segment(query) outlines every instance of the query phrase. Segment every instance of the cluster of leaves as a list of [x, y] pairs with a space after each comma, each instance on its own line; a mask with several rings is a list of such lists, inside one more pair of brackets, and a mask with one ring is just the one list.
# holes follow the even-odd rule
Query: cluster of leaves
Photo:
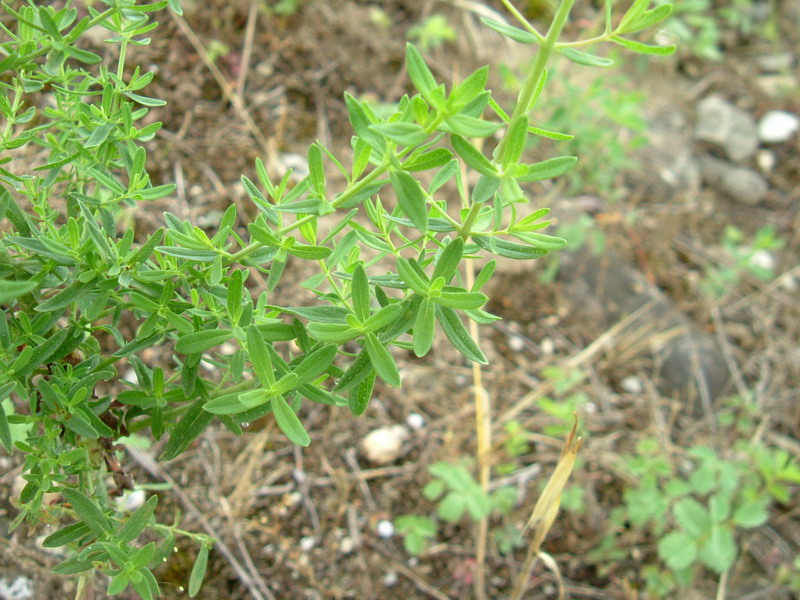
[[760, 526], [768, 521], [770, 507], [776, 502], [782, 504], [789, 502], [789, 485], [800, 484], [800, 467], [787, 452], [774, 448], [751, 444], [743, 440], [735, 445], [733, 454], [729, 459], [708, 446], [695, 446], [689, 449], [679, 467], [674, 466], [661, 451], [656, 439], [646, 439], [638, 444], [636, 454], [625, 458], [626, 467], [637, 483], [624, 492], [624, 505], [615, 509], [610, 516], [611, 531], [595, 554], [600, 562], [624, 556], [621, 541], [629, 530], [641, 535], [645, 532], [657, 540], [657, 555], [666, 569], [657, 563], [649, 563], [642, 573], [650, 594], [660, 598], [680, 587], [689, 586], [703, 567], [720, 575], [732, 566], [738, 554], [739, 544], [737, 540], [740, 530]]
[[[24, 485], [13, 525], [73, 520], [47, 538], [47, 546], [67, 546], [74, 551], [56, 571], [88, 577], [96, 568], [111, 577], [111, 594], [131, 586], [145, 600], [159, 594], [152, 570], [165, 557], [180, 529], [155, 522], [153, 498], [131, 516], [120, 512], [111, 498], [132, 485], [114, 458], [118, 440], [147, 429], [155, 440], [167, 436], [160, 459], [178, 457], [214, 419], [238, 435], [243, 424], [270, 413], [290, 441], [307, 446], [311, 438], [297, 414], [304, 401], [365, 411], [377, 378], [394, 387], [402, 384], [393, 346], [425, 357], [439, 328], [468, 361], [487, 362], [463, 321], [487, 323], [497, 318], [481, 309], [488, 298], [481, 290], [494, 272], [493, 255], [519, 260], [535, 259], [564, 246], [564, 240], [541, 233], [549, 209], [526, 210], [525, 184], [565, 174], [575, 163], [575, 156], [560, 156], [534, 164], [522, 161], [531, 136], [566, 137], [531, 126], [528, 115], [545, 85], [547, 57], [557, 50], [585, 64], [607, 64], [605, 59], [556, 43], [573, 2], [564, 1], [547, 36], [493, 22], [488, 24], [514, 40], [541, 45], [535, 62], [510, 117], [487, 91], [488, 67], [480, 68], [447, 91], [412, 45], [407, 47], [406, 66], [416, 93], [402, 98], [390, 115], [378, 117], [369, 105], [348, 94], [345, 99], [354, 133], [352, 160], [347, 166], [318, 141], [308, 148], [309, 175], [292, 186], [290, 174], [274, 182], [258, 160], [256, 182], [241, 178], [257, 216], [249, 220], [231, 205], [212, 234], [167, 212], [163, 228], [146, 235], [133, 229], [131, 215], [137, 204], [169, 196], [175, 187], [151, 182], [143, 143], [152, 140], [161, 123], [140, 124], [150, 109], [164, 102], [142, 94], [154, 76], [127, 62], [130, 46], [149, 44], [153, 13], [168, 7], [180, 13], [178, 1], [105, 0], [86, 6], [3, 6], [12, 25], [3, 26], [0, 109], [6, 122], [0, 134], [0, 351], [0, 444], [25, 454]], [[636, 0], [613, 31], [609, 1], [605, 39], [639, 52], [662, 54], [672, 51], [623, 38], [666, 17], [670, 11]], [[270, 298], [291, 260], [313, 261], [318, 272], [301, 285], [318, 299], [313, 306], [278, 306]], [[456, 518], [457, 504], [477, 514], [487, 506], [481, 499], [467, 500], [455, 474], [443, 472], [448, 517]], [[94, 27], [104, 29], [117, 50], [113, 67], [84, 46], [81, 36]], [[196, 594], [204, 573], [209, 540], [189, 533], [202, 544], [189, 587]], [[468, 288], [460, 278], [463, 263], [483, 259], [483, 267]], [[336, 168], [347, 180], [342, 189], [334, 190], [325, 173]], [[267, 287], [254, 299], [250, 277], [264, 274]], [[340, 216], [331, 228], [320, 231], [319, 218], [335, 212]], [[129, 364], [136, 373], [135, 383], [123, 383], [118, 371]], [[474, 140], [483, 139], [488, 147], [502, 129], [501, 141], [488, 156]], [[160, 347], [158, 365], [143, 360], [143, 350]], [[469, 190], [463, 172], [475, 171], [477, 183]], [[106, 487], [107, 469], [112, 471], [117, 489]], [[44, 502], [50, 492], [61, 500]]]

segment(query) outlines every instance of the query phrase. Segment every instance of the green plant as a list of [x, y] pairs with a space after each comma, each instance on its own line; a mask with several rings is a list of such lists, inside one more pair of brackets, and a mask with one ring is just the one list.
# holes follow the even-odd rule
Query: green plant
[[[551, 417], [554, 422], [545, 425], [543, 430], [546, 435], [562, 438], [572, 429], [573, 415], [581, 410], [588, 402], [588, 397], [584, 391], [575, 389], [584, 381], [585, 375], [578, 369], [566, 370], [555, 366], [544, 369], [543, 374], [545, 378], [554, 382], [553, 394], [554, 398], [543, 396], [537, 400], [537, 404], [545, 414]], [[579, 434], [584, 434], [584, 430], [580, 430]]]
[[456, 32], [452, 27], [444, 16], [440, 14], [433, 14], [426, 19], [422, 24], [410, 28], [408, 32], [408, 38], [417, 42], [423, 52], [438, 48], [446, 42], [456, 40]]
[[408, 553], [415, 556], [420, 554], [425, 550], [430, 539], [434, 538], [436, 534], [436, 523], [428, 517], [411, 514], [409, 515], [401, 515], [395, 519], [395, 525], [398, 532], [404, 536], [404, 547]]
[[624, 491], [624, 505], [615, 509], [610, 518], [612, 531], [595, 554], [599, 562], [622, 558], [624, 554], [616, 541], [625, 535], [623, 525], [656, 538], [659, 563], [650, 562], [643, 571], [643, 580], [649, 593], [654, 597], [663, 597], [680, 587], [689, 586], [703, 568], [720, 575], [731, 568], [739, 552], [739, 533], [744, 529], [760, 526], [768, 520], [770, 507], [775, 501], [785, 503], [789, 497], [788, 485], [800, 483], [800, 466], [783, 450], [752, 444], [742, 438], [734, 446], [730, 458], [707, 446], [695, 446], [689, 449], [677, 468], [661, 450], [656, 439], [648, 438], [639, 443], [636, 453], [624, 458], [627, 470], [637, 482]]
[[780, 249], [785, 245], [785, 240], [778, 237], [772, 226], [763, 226], [756, 232], [752, 243], [746, 243], [744, 232], [732, 225], [725, 226], [721, 249], [725, 252], [725, 261], [720, 265], [710, 265], [705, 270], [705, 276], [701, 283], [701, 289], [713, 298], [721, 298], [732, 292], [746, 274], [764, 282], [768, 282], [775, 278], [774, 263], [771, 253]]
[[[675, 49], [647, 45], [625, 37], [668, 17], [669, 7], [650, 9], [648, 0], [636, 0], [614, 28], [608, 1], [603, 35], [586, 41], [558, 42], [573, 3], [562, 1], [545, 36], [518, 15], [524, 30], [486, 19], [486, 24], [516, 41], [540, 46], [510, 116], [487, 91], [488, 66], [479, 69], [449, 89], [437, 82], [418, 50], [409, 44], [405, 61], [415, 94], [403, 97], [389, 116], [380, 119], [366, 102], [344, 96], [354, 134], [352, 162], [347, 166], [318, 141], [308, 147], [309, 175], [294, 185], [289, 174], [273, 182], [261, 161], [256, 161], [257, 182], [241, 177], [255, 217], [229, 206], [211, 234], [166, 212], [163, 228], [147, 234], [130, 227], [136, 205], [172, 195], [175, 185], [151, 182], [144, 143], [153, 139], [161, 123], [141, 124], [149, 109], [165, 103], [142, 93], [155, 75], [129, 63], [130, 47], [150, 43], [151, 14], [168, 7], [180, 13], [179, 0], [144, 3], [133, 0], [107, 0], [86, 6], [83, 17], [72, 4], [3, 6], [9, 24], [0, 25], [7, 40], [0, 44], [0, 109], [6, 121], [0, 132], [0, 283], [0, 402], [0, 444], [23, 454], [25, 487], [14, 501], [20, 512], [11, 526], [60, 524], [43, 545], [71, 550], [53, 572], [78, 576], [77, 598], [90, 597], [94, 571], [110, 577], [109, 594], [130, 588], [146, 600], [160, 595], [152, 570], [172, 552], [177, 534], [201, 543], [188, 586], [190, 597], [199, 593], [212, 540], [157, 521], [155, 494], [131, 515], [120, 511], [113, 499], [131, 485], [125, 474], [112, 467], [117, 485], [108, 487], [106, 476], [119, 442], [136, 433], [168, 438], [158, 459], [175, 459], [214, 421], [239, 435], [243, 424], [270, 414], [290, 442], [308, 446], [311, 438], [297, 414], [305, 401], [348, 407], [355, 416], [365, 412], [377, 379], [393, 387], [402, 383], [392, 347], [426, 356], [438, 328], [470, 362], [487, 362], [463, 320], [485, 323], [495, 318], [481, 309], [488, 298], [481, 292], [496, 264], [490, 259], [467, 288], [461, 271], [492, 254], [519, 260], [538, 258], [565, 245], [562, 239], [542, 234], [548, 209], [525, 210], [525, 184], [565, 174], [577, 162], [574, 156], [558, 156], [535, 164], [522, 161], [529, 136], [549, 133], [529, 125], [529, 115], [546, 83], [546, 63], [555, 51], [583, 64], [608, 65], [609, 60], [579, 49], [605, 40], [644, 54], [668, 54]], [[317, 298], [313, 306], [278, 306], [271, 297], [290, 261], [309, 260], [317, 272], [301, 285]], [[448, 518], [464, 509], [485, 517], [488, 500], [456, 472], [440, 471], [450, 487], [445, 498]], [[79, 44], [82, 34], [94, 26], [105, 29], [117, 51], [111, 65]], [[570, 441], [571, 455], [541, 510], [549, 511], [537, 530], [536, 548], [548, 530], [578, 446]], [[504, 134], [489, 156], [471, 139], [490, 139], [502, 129]], [[325, 174], [336, 168], [346, 181], [338, 190]], [[470, 191], [462, 174], [467, 168], [481, 175]], [[135, 382], [124, 382], [118, 373], [128, 364], [136, 372]], [[319, 217], [338, 212], [334, 225], [323, 229]], [[145, 360], [143, 350], [159, 347], [158, 362]], [[456, 193], [458, 207], [448, 204], [445, 186]], [[257, 289], [254, 273], [266, 276], [265, 289]]]

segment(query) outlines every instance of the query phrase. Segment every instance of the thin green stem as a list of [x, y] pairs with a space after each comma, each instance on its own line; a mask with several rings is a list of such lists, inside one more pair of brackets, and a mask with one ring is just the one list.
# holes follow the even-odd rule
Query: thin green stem
[[539, 43], [543, 43], [545, 41], [545, 37], [529, 22], [509, 0], [501, 0], [506, 9], [512, 14], [525, 29], [531, 33], [538, 39]]

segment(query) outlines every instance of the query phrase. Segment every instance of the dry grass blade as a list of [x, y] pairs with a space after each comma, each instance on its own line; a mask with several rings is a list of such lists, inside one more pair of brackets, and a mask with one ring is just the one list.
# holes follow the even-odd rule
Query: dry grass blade
[[520, 600], [525, 592], [532, 568], [539, 557], [541, 545], [551, 528], [559, 512], [562, 492], [572, 472], [582, 440], [577, 435], [578, 420], [576, 415], [573, 427], [567, 439], [555, 469], [537, 502], [525, 530], [532, 529], [532, 537], [526, 558], [512, 594], [511, 600]]

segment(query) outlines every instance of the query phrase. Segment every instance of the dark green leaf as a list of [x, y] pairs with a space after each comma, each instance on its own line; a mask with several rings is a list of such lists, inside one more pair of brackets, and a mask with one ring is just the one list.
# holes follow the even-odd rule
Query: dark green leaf
[[345, 92], [345, 100], [349, 115], [350, 122], [358, 138], [362, 140], [374, 150], [382, 154], [385, 148], [385, 142], [383, 138], [368, 127], [371, 123], [363, 107], [359, 101], [347, 92]]
[[452, 152], [445, 148], [437, 148], [423, 153], [417, 156], [413, 156], [403, 163], [403, 170], [408, 171], [423, 171], [435, 168], [445, 164], [452, 158]]
[[99, 535], [103, 535], [107, 531], [111, 529], [112, 525], [110, 521], [95, 502], [79, 491], [71, 488], [63, 488], [62, 494], [85, 524], [93, 531]]
[[323, 347], [305, 356], [302, 361], [293, 371], [298, 378], [298, 386], [314, 380], [328, 369], [333, 362], [337, 355], [338, 349], [336, 345], [330, 344]]
[[461, 261], [463, 254], [464, 243], [462, 238], [458, 237], [451, 241], [445, 248], [437, 259], [431, 278], [434, 280], [439, 277], [443, 277], [446, 283], [449, 282], [455, 273]]
[[362, 323], [370, 316], [370, 301], [371, 297], [367, 277], [362, 264], [357, 264], [353, 273], [351, 292], [351, 297], [356, 318]]
[[96, 282], [90, 281], [85, 283], [76, 281], [70, 285], [51, 297], [35, 306], [36, 312], [49, 312], [61, 310], [96, 288]]
[[136, 539], [139, 535], [149, 523], [158, 502], [158, 496], [154, 494], [143, 504], [132, 513], [121, 527], [117, 530], [116, 539], [122, 543], [129, 543]]
[[305, 260], [322, 260], [328, 257], [331, 253], [331, 249], [323, 246], [307, 245], [297, 243], [287, 248], [287, 252], [292, 255], [296, 256]]
[[170, 438], [162, 453], [159, 457], [159, 461], [168, 461], [173, 459], [182, 453], [188, 446], [193, 441], [203, 432], [213, 418], [212, 414], [203, 410], [203, 405], [207, 399], [200, 398], [194, 401], [173, 430]]
[[193, 249], [187, 248], [164, 246], [158, 246], [156, 249], [163, 254], [187, 260], [206, 263], [212, 263], [219, 254], [217, 251]]
[[429, 292], [429, 282], [424, 279], [423, 276], [414, 269], [409, 261], [402, 257], [397, 257], [396, 264], [399, 276], [412, 290], [421, 296], [426, 296]]
[[325, 194], [325, 176], [321, 150], [317, 142], [309, 146], [308, 154], [309, 176], [312, 189], [317, 193], [319, 197], [324, 198]]
[[178, 340], [175, 347], [177, 352], [185, 354], [193, 354], [200, 353], [208, 349], [221, 344], [232, 337], [233, 332], [229, 330], [217, 329], [194, 332], [181, 336]]
[[63, 528], [46, 537], [42, 543], [43, 547], [48, 548], [56, 548], [77, 540], [85, 536], [91, 531], [87, 525], [83, 522], [77, 522]]
[[482, 248], [500, 256], [520, 260], [526, 260], [539, 258], [547, 254], [545, 250], [511, 242], [494, 237], [474, 235], [471, 238]]
[[251, 324], [247, 330], [247, 351], [258, 379], [262, 385], [269, 388], [275, 383], [275, 378], [269, 351], [263, 335], [257, 326]]
[[488, 362], [485, 356], [472, 338], [456, 312], [451, 308], [444, 306], [436, 306], [436, 316], [441, 326], [447, 337], [456, 349], [469, 360], [482, 364], [487, 364]]

